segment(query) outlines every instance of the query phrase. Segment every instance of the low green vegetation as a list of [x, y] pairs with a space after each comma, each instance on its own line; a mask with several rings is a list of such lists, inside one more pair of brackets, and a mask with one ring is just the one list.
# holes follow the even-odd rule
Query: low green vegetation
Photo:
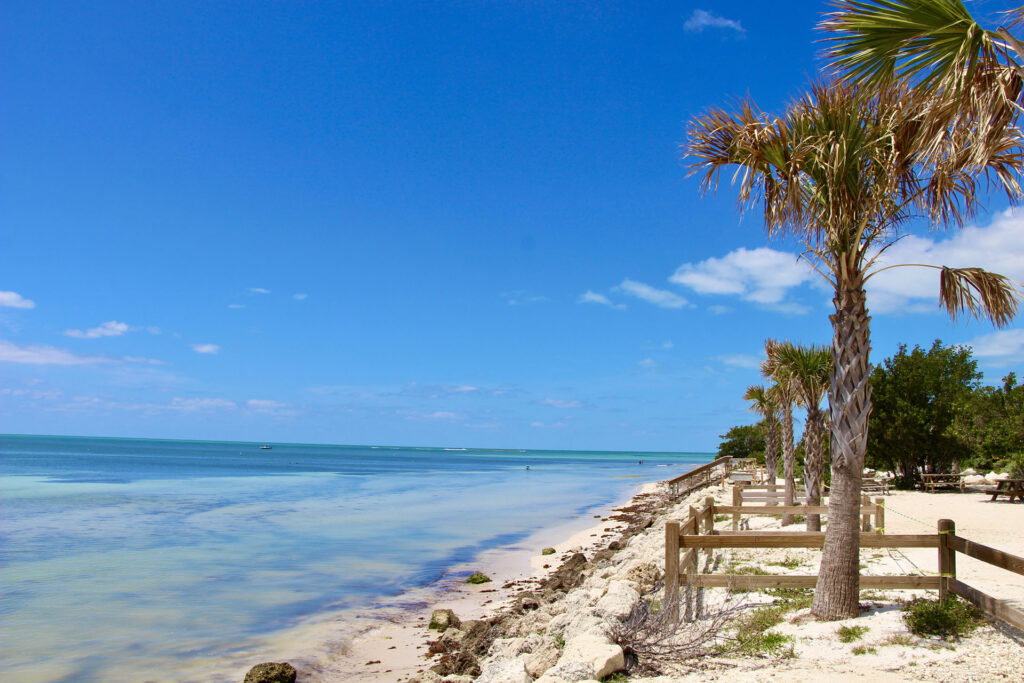
[[623, 672], [616, 672], [605, 677], [601, 679], [601, 683], [624, 683], [628, 681], [628, 675]]
[[917, 641], [911, 635], [899, 633], [901, 634], [893, 634], [888, 637], [881, 643], [882, 645], [903, 646], [911, 647], [917, 644]]
[[738, 651], [742, 653], [754, 655], [767, 655], [781, 657], [791, 657], [795, 656], [792, 644], [792, 637], [769, 630], [781, 622], [786, 610], [780, 606], [772, 605], [754, 609], [750, 613], [739, 619], [736, 628], [736, 637], [740, 644]]
[[791, 557], [787, 557], [780, 561], [770, 562], [766, 563], [771, 566], [777, 566], [789, 569], [795, 569], [803, 563], [799, 559]]
[[982, 621], [981, 614], [970, 604], [954, 596], [939, 600], [916, 599], [903, 605], [903, 620], [911, 632], [920, 636], [937, 636], [954, 639], [972, 632]]
[[869, 627], [858, 625], [854, 626], [841, 626], [836, 632], [839, 640], [844, 643], [849, 643], [858, 640], [869, 631]]
[[492, 580], [487, 576], [480, 572], [475, 572], [466, 579], [466, 583], [471, 584], [481, 584], [490, 582]]
[[547, 547], [547, 548], [542, 549], [541, 554], [544, 555], [551, 555], [555, 553], [555, 549], [551, 547]]
[[861, 645], [855, 647], [851, 650], [852, 654], [857, 655], [876, 654], [878, 650], [874, 647], [870, 647], [865, 645]]

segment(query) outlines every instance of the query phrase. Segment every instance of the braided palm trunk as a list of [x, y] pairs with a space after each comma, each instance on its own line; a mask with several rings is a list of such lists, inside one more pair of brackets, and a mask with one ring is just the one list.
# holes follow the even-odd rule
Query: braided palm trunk
[[862, 275], [854, 274], [846, 285], [838, 287], [834, 300], [835, 312], [832, 316], [834, 366], [830, 384], [830, 404], [832, 432], [832, 475], [827, 528], [812, 610], [814, 615], [820, 620], [835, 620], [856, 617], [859, 613], [859, 534], [861, 482], [867, 442], [870, 407], [869, 365], [870, 333]]
[[[821, 499], [825, 460], [822, 447], [823, 429], [823, 417], [819, 408], [807, 409], [806, 432], [805, 481], [808, 507], [820, 505]], [[814, 514], [807, 514], [807, 531], [821, 531], [820, 515]]]
[[774, 485], [775, 481], [778, 461], [780, 444], [779, 425], [777, 421], [767, 422], [766, 433], [766, 454], [765, 459], [766, 469], [769, 479], [768, 483]]
[[[782, 408], [782, 416], [781, 425], [783, 465], [785, 482], [784, 497], [784, 505], [789, 506], [795, 505], [795, 452], [793, 439], [792, 401], [784, 401]], [[795, 516], [791, 514], [785, 514], [782, 520], [782, 526], [794, 523]]]

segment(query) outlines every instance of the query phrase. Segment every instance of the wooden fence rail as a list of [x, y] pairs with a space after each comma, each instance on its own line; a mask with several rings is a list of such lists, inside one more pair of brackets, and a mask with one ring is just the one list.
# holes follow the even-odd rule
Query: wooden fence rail
[[695, 468], [686, 473], [668, 481], [670, 495], [675, 498], [684, 497], [697, 490], [715, 483], [724, 483], [730, 472], [745, 469], [756, 467], [754, 459], [744, 458], [744, 459], [725, 456]]
[[[723, 548], [823, 548], [825, 534], [818, 532], [756, 532], [724, 534], [713, 529], [715, 512], [736, 514], [736, 506], [717, 506], [709, 496], [701, 510], [690, 507], [686, 522], [666, 522], [665, 567], [665, 604], [673, 619], [678, 620], [681, 587], [703, 588], [728, 588], [752, 590], [771, 588], [815, 588], [817, 575], [768, 575], [698, 574], [699, 552]], [[954, 521], [939, 520], [936, 534], [861, 534], [860, 548], [936, 548], [938, 553], [938, 575], [859, 576], [859, 590], [894, 590], [917, 589], [938, 590], [940, 597], [957, 594], [1006, 623], [1024, 631], [1024, 611], [1007, 601], [994, 598], [958, 580], [956, 573], [956, 552], [1024, 576], [1024, 558], [956, 536]], [[691, 601], [688, 590], [685, 601], [686, 619], [691, 617]], [[768, 514], [785, 514], [788, 507], [780, 505]], [[817, 508], [792, 506], [819, 515]], [[884, 505], [876, 498], [876, 511], [884, 513]]]

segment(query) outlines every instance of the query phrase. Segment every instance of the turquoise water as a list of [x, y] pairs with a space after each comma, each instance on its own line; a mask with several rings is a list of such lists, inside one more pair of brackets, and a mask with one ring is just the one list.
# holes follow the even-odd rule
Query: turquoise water
[[318, 614], [362, 607], [439, 580], [446, 569], [469, 560], [483, 550], [512, 543], [530, 533], [621, 498], [641, 481], [667, 478], [712, 458], [710, 454], [528, 451], [274, 444], [270, 451], [248, 443], [0, 435], [0, 669], [10, 681], [140, 680], [137, 672], [152, 671], [151, 680], [176, 680], [169, 672], [175, 662], [218, 659]]

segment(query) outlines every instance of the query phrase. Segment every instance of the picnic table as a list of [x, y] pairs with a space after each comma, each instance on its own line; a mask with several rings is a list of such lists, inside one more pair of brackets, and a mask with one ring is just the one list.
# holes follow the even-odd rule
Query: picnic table
[[962, 474], [922, 474], [922, 482], [925, 492], [934, 493], [937, 488], [958, 488], [961, 493], [964, 492], [964, 483]]
[[1006, 479], [998, 482], [996, 488], [990, 490], [992, 494], [991, 502], [997, 500], [998, 496], [1003, 495], [1007, 496], [1012, 503], [1016, 497], [1024, 503], [1024, 479]]
[[882, 478], [868, 478], [866, 477], [862, 479], [862, 492], [879, 492], [885, 495], [889, 495], [889, 480]]

